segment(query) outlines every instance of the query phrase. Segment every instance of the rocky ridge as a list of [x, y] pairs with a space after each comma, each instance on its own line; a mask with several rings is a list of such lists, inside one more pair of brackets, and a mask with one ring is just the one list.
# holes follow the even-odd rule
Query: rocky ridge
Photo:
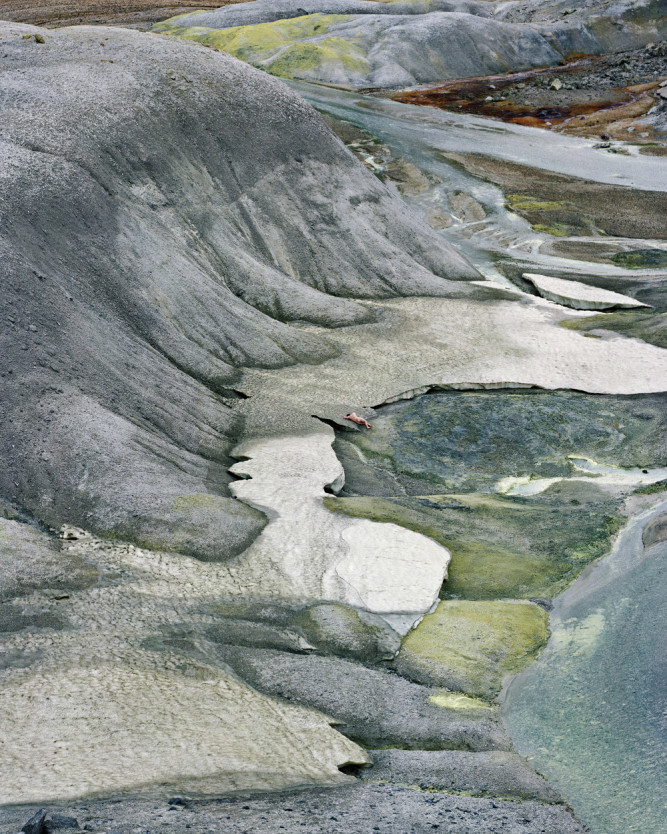
[[258, 0], [244, 5], [177, 17], [156, 25], [154, 31], [187, 37], [230, 53], [273, 74], [287, 78], [315, 81], [355, 88], [387, 89], [465, 77], [505, 73], [558, 64], [575, 55], [594, 55], [643, 47], [662, 38], [665, 24], [664, 10], [659, 2], [638, 5], [628, 0], [609, 5], [591, 1], [578, 11], [543, 4], [544, 13], [537, 14], [516, 2], [494, 6], [478, 2], [374, 2], [350, 0], [308, 3], [287, 0], [279, 4]]
[[[468, 281], [478, 275], [465, 261], [392, 198], [370, 173], [358, 168], [311, 108], [282, 85], [220, 54], [143, 34], [90, 28], [44, 33], [44, 45], [35, 41], [38, 29], [3, 26], [5, 106], [1, 140], [6, 173], [2, 199], [2, 246], [6, 283], [2, 355], [4, 467], [0, 476], [1, 494], [46, 524], [72, 523], [155, 547], [167, 547], [206, 559], [224, 558], [244, 549], [263, 526], [263, 516], [228, 497], [230, 454], [240, 424], [231, 407], [241, 366], [274, 368], [299, 362], [320, 362], [336, 353], [321, 331], [299, 329], [293, 321], [338, 328], [372, 318], [372, 312], [352, 299], [417, 294], [480, 294]], [[221, 514], [229, 521], [216, 529]]]

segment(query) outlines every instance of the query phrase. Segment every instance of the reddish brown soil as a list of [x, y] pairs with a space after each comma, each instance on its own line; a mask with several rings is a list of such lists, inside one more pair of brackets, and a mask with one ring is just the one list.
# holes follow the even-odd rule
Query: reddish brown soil
[[543, 68], [505, 75], [465, 78], [393, 93], [391, 97], [398, 101], [450, 110], [456, 110], [516, 123], [538, 127], [555, 127], [575, 118], [623, 107], [638, 100], [650, 85], [640, 90], [636, 88], [619, 88], [605, 89], [597, 100], [581, 100], [571, 99], [558, 103], [531, 105], [502, 97], [502, 90], [545, 75], [558, 77], [590, 71], [595, 62], [595, 58], [584, 58], [564, 66]]
[[147, 26], [160, 20], [179, 14], [195, 10], [210, 9], [247, 1], [243, 0], [207, 0], [189, 5], [183, 0], [31, 0], [0, 0], [0, 20], [7, 20], [38, 25], [57, 26], [85, 24], [138, 25]]

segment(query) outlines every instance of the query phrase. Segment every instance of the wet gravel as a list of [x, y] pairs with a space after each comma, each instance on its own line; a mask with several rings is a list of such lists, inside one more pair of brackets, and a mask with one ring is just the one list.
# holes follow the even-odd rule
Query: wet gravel
[[[306, 831], [310, 834], [420, 834], [435, 831], [450, 834], [582, 834], [584, 830], [566, 806], [525, 802], [521, 803], [429, 792], [399, 786], [354, 783], [340, 788], [307, 790], [299, 793], [280, 793], [261, 796], [236, 796], [217, 800], [191, 801], [183, 797], [152, 799], [128, 799], [94, 803], [52, 811], [76, 820], [84, 831], [112, 834], [155, 834], [166, 831], [176, 834], [199, 834], [205, 832], [223, 832], [227, 834], [279, 834], [286, 832]], [[16, 834], [38, 809], [33, 806], [0, 811], [0, 834]]]
[[[562, 104], [565, 98], [573, 98], [579, 101], [598, 100], [604, 97], [605, 93], [630, 86], [655, 82], [659, 78], [667, 75], [667, 43], [661, 43], [642, 49], [618, 53], [600, 58], [588, 59], [563, 67], [554, 68], [548, 72], [503, 88], [503, 96], [516, 103], [537, 106], [548, 104], [557, 105]], [[560, 86], [553, 83], [560, 80]]]

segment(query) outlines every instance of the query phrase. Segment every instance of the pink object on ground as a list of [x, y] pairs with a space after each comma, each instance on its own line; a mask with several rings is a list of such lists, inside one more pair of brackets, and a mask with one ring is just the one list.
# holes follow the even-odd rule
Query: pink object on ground
[[351, 413], [345, 416], [344, 419], [349, 420], [359, 425], [365, 426], [368, 430], [372, 428], [368, 421], [363, 418], [359, 417], [355, 412], [351, 412]]

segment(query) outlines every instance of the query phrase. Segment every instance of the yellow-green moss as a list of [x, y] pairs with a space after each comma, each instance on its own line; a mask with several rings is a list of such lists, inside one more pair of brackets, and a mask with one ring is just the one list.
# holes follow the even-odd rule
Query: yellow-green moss
[[662, 480], [646, 486], [640, 488], [635, 491], [635, 494], [641, 495], [646, 494], [658, 494], [667, 491], [667, 480]]
[[593, 335], [585, 331], [599, 328], [612, 331], [630, 337], [639, 338], [650, 344], [663, 348], [667, 348], [667, 313], [656, 313], [631, 310], [633, 311], [618, 311], [582, 318], [570, 319], [560, 322], [561, 326], [572, 330], [583, 331], [585, 335]]
[[188, 511], [200, 509], [214, 509], [220, 505], [220, 499], [218, 496], [206, 493], [194, 493], [190, 494], [185, 494], [177, 497], [170, 508], [174, 511]]
[[378, 522], [389, 522], [426, 535], [449, 549], [452, 555], [447, 579], [442, 589], [441, 597], [476, 600], [503, 599], [528, 599], [554, 596], [570, 584], [586, 562], [598, 558], [610, 549], [612, 537], [622, 524], [622, 516], [614, 517], [615, 504], [572, 504], [570, 500], [580, 498], [577, 486], [566, 485], [560, 488], [568, 492], [561, 505], [551, 503], [550, 493], [528, 500], [484, 494], [449, 495], [391, 498], [372, 496], [325, 499], [325, 506], [335, 512]]
[[556, 223], [551, 225], [545, 224], [534, 224], [530, 227], [535, 231], [559, 237], [567, 237], [573, 232], [569, 227], [564, 224]]
[[278, 57], [266, 64], [266, 68], [274, 75], [287, 78], [297, 78], [303, 72], [315, 69], [325, 64], [342, 66], [347, 71], [363, 73], [367, 71], [368, 67], [363, 51], [358, 47], [342, 38], [330, 37], [321, 40], [296, 43], [281, 52]]
[[539, 201], [528, 195], [516, 194], [509, 194], [507, 197], [507, 204], [510, 209], [517, 211], [551, 211], [560, 209], [567, 205], [564, 201]]
[[428, 701], [434, 705], [444, 709], [453, 710], [463, 712], [467, 715], [477, 712], [482, 712], [487, 713], [494, 710], [493, 707], [481, 700], [469, 697], [460, 693], [444, 690], [428, 697]]
[[520, 590], [524, 590], [522, 595], [538, 596], [547, 590], [556, 577], [557, 569], [543, 558], [518, 553], [486, 542], [451, 539], [447, 545], [453, 555], [448, 578], [444, 591], [450, 596], [469, 596], [473, 588], [484, 597], [495, 597], [512, 596]]
[[358, 46], [342, 38], [323, 37], [331, 28], [348, 20], [351, 15], [321, 14], [312, 14], [291, 19], [219, 30], [200, 27], [183, 27], [174, 22], [181, 18], [172, 18], [155, 26], [154, 32], [176, 35], [200, 42], [232, 55], [253, 65], [264, 68], [276, 75], [289, 78], [298, 77], [301, 72], [313, 69], [325, 63], [339, 64], [349, 70], [363, 71], [367, 68], [363, 52]]
[[438, 685], [462, 692], [470, 696], [490, 700], [499, 693], [506, 675], [516, 672], [533, 660], [537, 653], [546, 643], [548, 635], [548, 616], [542, 608], [532, 603], [452, 601], [440, 602], [434, 613], [426, 616], [419, 626], [404, 639], [396, 663], [399, 672], [415, 680], [431, 685]]
[[659, 249], [641, 249], [637, 250], [624, 252], [618, 252], [611, 257], [612, 262], [625, 268], [632, 269], [660, 269], [667, 268], [667, 252]]

